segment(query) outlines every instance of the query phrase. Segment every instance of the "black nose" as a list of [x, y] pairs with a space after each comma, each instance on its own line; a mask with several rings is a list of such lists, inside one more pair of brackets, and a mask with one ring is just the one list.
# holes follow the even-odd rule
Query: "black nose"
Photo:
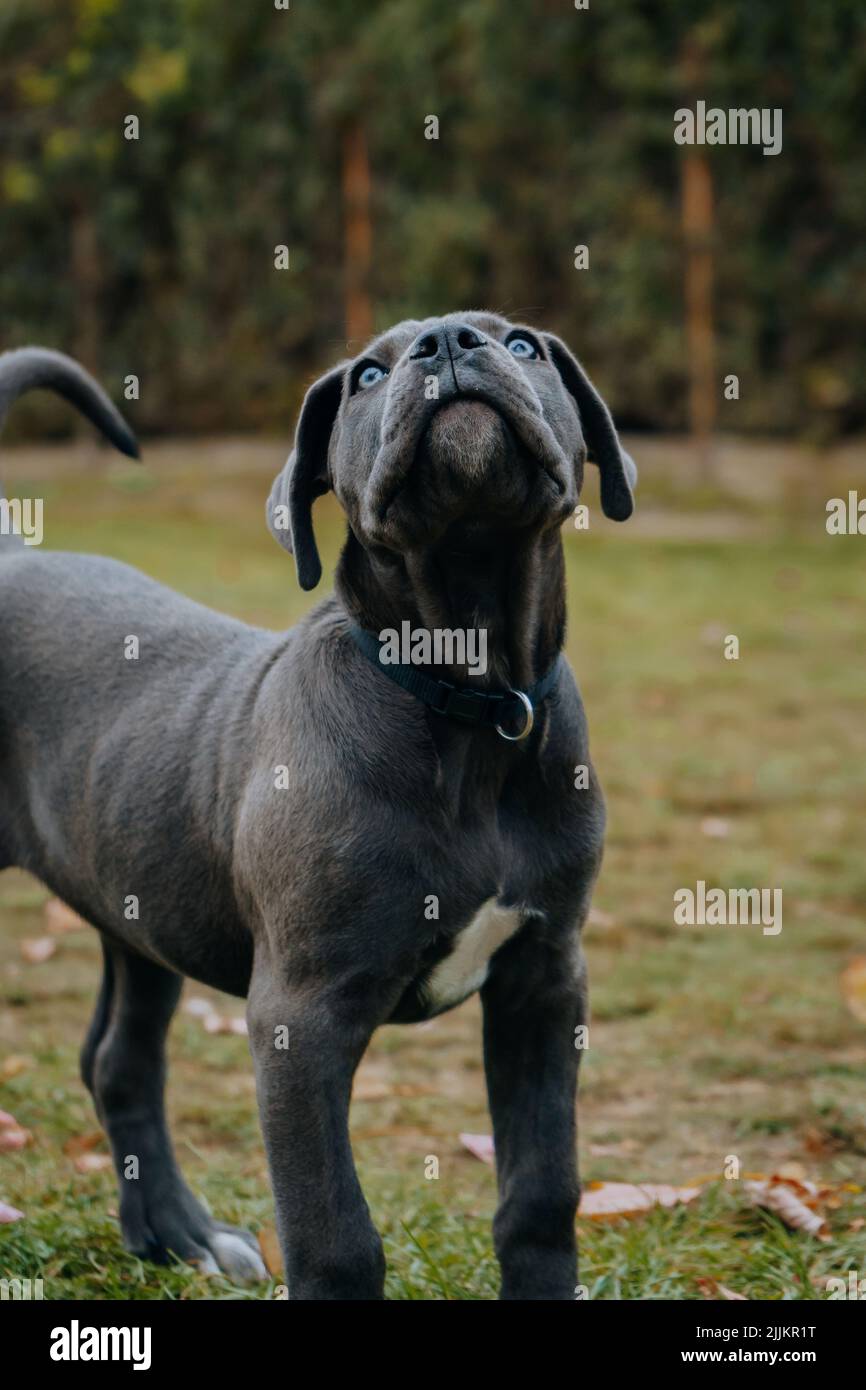
[[417, 338], [410, 351], [410, 358], [414, 360], [458, 357], [469, 351], [485, 346], [487, 342], [486, 338], [468, 325], [448, 324], [424, 332]]

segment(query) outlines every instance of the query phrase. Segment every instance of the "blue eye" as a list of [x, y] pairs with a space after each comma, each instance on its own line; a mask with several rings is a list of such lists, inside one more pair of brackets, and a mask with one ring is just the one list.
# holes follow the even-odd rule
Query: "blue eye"
[[529, 359], [537, 359], [539, 355], [538, 351], [534, 344], [528, 339], [524, 337], [514, 337], [507, 342], [507, 348], [514, 356]]
[[357, 384], [360, 389], [365, 389], [371, 387], [388, 375], [388, 370], [377, 364], [370, 363], [361, 371], [357, 379]]

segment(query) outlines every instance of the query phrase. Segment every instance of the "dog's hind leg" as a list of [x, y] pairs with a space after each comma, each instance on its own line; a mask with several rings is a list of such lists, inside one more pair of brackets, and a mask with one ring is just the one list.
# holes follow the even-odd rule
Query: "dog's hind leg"
[[80, 1072], [85, 1085], [92, 1095], [101, 1120], [100, 1106], [94, 1091], [94, 1069], [96, 1053], [108, 1025], [113, 991], [113, 963], [112, 956], [103, 938], [101, 938], [103, 950], [103, 975], [93, 1015], [80, 1055]]
[[213, 1221], [183, 1181], [173, 1153], [164, 1110], [165, 1037], [182, 989], [182, 977], [104, 938], [106, 972], [94, 1019], [82, 1054], [82, 1073], [94, 1096], [97, 1111], [109, 1135], [120, 1187], [120, 1220], [125, 1246], [136, 1255], [162, 1263], [174, 1256], [195, 1263], [207, 1272], [222, 1271], [240, 1283], [268, 1277], [253, 1236]]

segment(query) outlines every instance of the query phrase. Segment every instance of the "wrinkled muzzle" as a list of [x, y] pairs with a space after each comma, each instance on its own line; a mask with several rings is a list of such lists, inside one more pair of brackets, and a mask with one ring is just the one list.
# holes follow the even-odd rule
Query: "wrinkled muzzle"
[[391, 375], [381, 426], [379, 448], [362, 498], [362, 521], [369, 536], [374, 539], [387, 520], [388, 513], [417, 460], [421, 440], [437, 412], [454, 400], [478, 400], [493, 408], [508, 425], [519, 444], [551, 482], [554, 499], [567, 503], [574, 490], [574, 467], [545, 419], [540, 399], [522, 370], [512, 367], [507, 354], [491, 348], [491, 358], [482, 370], [466, 371], [465, 383], [455, 375], [455, 385], [445, 385], [439, 378], [436, 398], [426, 398], [424, 373], [419, 364], [404, 357]]

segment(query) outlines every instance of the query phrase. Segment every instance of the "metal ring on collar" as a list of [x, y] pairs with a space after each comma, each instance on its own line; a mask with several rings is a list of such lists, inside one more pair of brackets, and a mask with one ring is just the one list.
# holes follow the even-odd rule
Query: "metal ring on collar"
[[534, 708], [529, 698], [523, 691], [510, 689], [510, 693], [520, 700], [526, 714], [526, 721], [524, 727], [519, 733], [512, 735], [504, 731], [498, 723], [494, 726], [497, 733], [507, 741], [520, 741], [529, 735], [534, 725]]

